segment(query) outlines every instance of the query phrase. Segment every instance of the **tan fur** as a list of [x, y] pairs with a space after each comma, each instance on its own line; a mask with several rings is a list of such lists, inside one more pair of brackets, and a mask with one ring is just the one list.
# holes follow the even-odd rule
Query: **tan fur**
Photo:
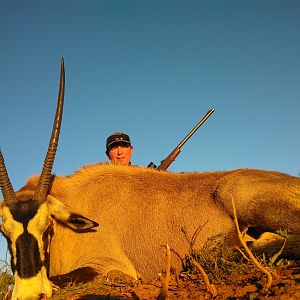
[[[82, 267], [90, 267], [100, 274], [105, 274], [113, 270], [117, 270], [136, 278], [140, 276], [147, 278], [155, 276], [161, 271], [165, 263], [165, 252], [164, 245], [169, 244], [171, 249], [182, 258], [187, 254], [189, 245], [182, 231], [183, 227], [190, 237], [199, 227], [204, 226], [198, 235], [196, 247], [200, 248], [209, 237], [222, 232], [227, 242], [233, 244], [237, 243], [230, 205], [232, 195], [235, 201], [239, 220], [243, 227], [251, 226], [260, 227], [264, 230], [290, 229], [300, 234], [300, 178], [275, 172], [247, 169], [221, 172], [183, 173], [161, 172], [145, 168], [121, 166], [110, 164], [96, 164], [83, 167], [72, 175], [64, 177], [56, 176], [52, 184], [50, 194], [75, 210], [100, 224], [96, 232], [83, 233], [79, 234], [57, 224], [55, 226], [55, 234], [51, 245], [50, 276], [65, 274]], [[31, 177], [20, 193], [27, 189], [33, 189], [37, 181], [37, 177]]]

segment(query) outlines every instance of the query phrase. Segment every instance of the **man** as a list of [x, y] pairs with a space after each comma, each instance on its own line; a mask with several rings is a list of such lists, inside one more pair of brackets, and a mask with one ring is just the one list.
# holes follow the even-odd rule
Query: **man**
[[125, 165], [130, 165], [131, 163], [130, 159], [133, 152], [133, 149], [129, 136], [123, 132], [115, 132], [107, 138], [106, 143], [106, 154], [111, 161], [118, 164]]

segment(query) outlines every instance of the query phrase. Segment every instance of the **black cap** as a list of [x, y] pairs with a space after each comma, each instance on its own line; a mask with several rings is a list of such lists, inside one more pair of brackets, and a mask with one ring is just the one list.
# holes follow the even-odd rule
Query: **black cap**
[[110, 150], [113, 146], [115, 144], [119, 143], [126, 144], [129, 146], [131, 146], [131, 142], [129, 136], [123, 132], [115, 132], [107, 138], [106, 143], [106, 147], [107, 151], [111, 151]]

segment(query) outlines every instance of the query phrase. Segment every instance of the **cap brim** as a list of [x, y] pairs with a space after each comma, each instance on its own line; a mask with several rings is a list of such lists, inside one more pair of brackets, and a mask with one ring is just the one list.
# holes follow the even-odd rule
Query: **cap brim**
[[127, 144], [130, 146], [131, 146], [131, 142], [128, 141], [123, 139], [117, 139], [113, 141], [106, 146], [107, 149], [112, 147], [112, 145], [120, 143]]

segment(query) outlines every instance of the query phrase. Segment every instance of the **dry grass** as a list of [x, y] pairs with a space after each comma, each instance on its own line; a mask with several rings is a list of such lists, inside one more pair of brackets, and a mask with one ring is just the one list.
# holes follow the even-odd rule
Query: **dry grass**
[[194, 260], [192, 260], [192, 262], [198, 270], [202, 276], [203, 279], [206, 285], [207, 289], [208, 292], [214, 297], [218, 296], [217, 295], [217, 288], [216, 290], [215, 285], [210, 283], [209, 279], [207, 274], [200, 264]]
[[5, 300], [9, 299], [9, 298], [12, 288], [14, 281], [11, 270], [9, 264], [6, 260], [0, 260], [0, 300]]
[[167, 299], [168, 295], [168, 291], [170, 279], [171, 267], [171, 253], [168, 243], [166, 246], [166, 251], [167, 259], [165, 276], [162, 275], [162, 273], [159, 273], [158, 275], [162, 283], [161, 290], [157, 298], [159, 300], [163, 300]]
[[[265, 286], [266, 289], [269, 289], [271, 287], [272, 281], [273, 281], [271, 272], [269, 271], [267, 267], [263, 266], [253, 254], [251, 250], [248, 247], [243, 237], [243, 235], [240, 230], [238, 221], [237, 216], [236, 209], [233, 197], [232, 198], [232, 202], [234, 217], [234, 224], [235, 222], [238, 237], [244, 249], [251, 260], [256, 267], [267, 276], [267, 282]], [[282, 251], [283, 250], [279, 251], [282, 252]]]

